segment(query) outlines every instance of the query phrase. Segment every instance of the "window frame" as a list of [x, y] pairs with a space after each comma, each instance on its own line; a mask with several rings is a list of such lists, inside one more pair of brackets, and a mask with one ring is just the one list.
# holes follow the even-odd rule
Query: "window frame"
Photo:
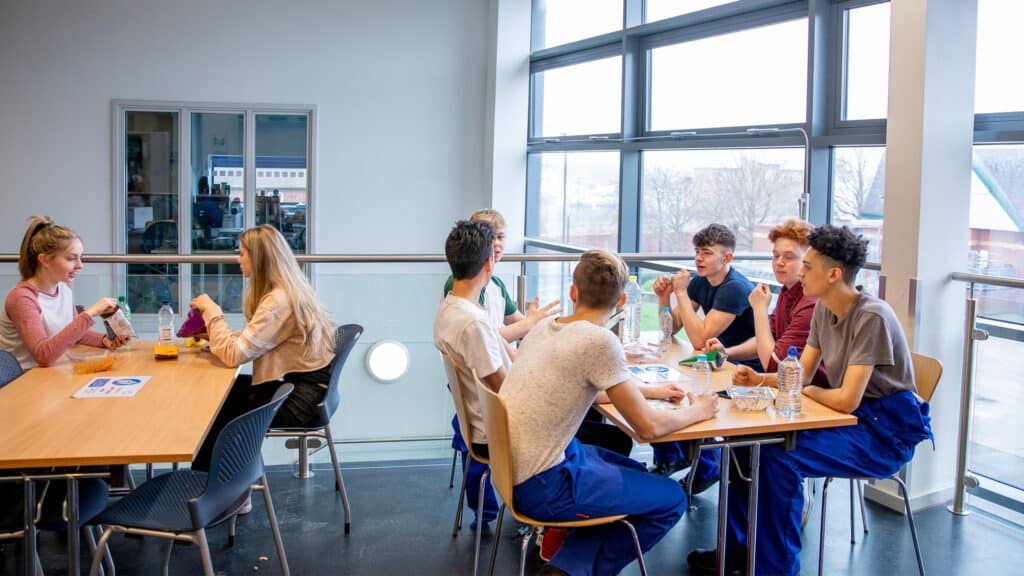
[[[256, 171], [255, 158], [255, 120], [257, 115], [271, 115], [286, 114], [307, 116], [307, 166], [306, 239], [305, 254], [315, 253], [317, 188], [316, 152], [318, 109], [314, 104], [270, 104], [227, 102], [152, 101], [142, 100], [114, 99], [111, 103], [113, 124], [112, 139], [112, 189], [115, 233], [115, 250], [122, 255], [127, 252], [127, 238], [126, 219], [127, 199], [125, 175], [126, 114], [130, 112], [161, 112], [177, 114], [177, 147], [174, 152], [177, 158], [178, 239], [191, 238], [192, 216], [192, 187], [189, 165], [191, 161], [191, 129], [193, 113], [213, 113], [242, 114], [244, 118], [244, 162], [242, 173], [245, 184], [243, 193], [244, 205], [243, 227], [255, 226]], [[178, 296], [180, 304], [191, 300], [192, 266], [178, 265]], [[117, 264], [115, 282], [116, 293], [127, 293], [127, 264]], [[193, 252], [191, 242], [178, 241], [178, 255], [189, 255]]]

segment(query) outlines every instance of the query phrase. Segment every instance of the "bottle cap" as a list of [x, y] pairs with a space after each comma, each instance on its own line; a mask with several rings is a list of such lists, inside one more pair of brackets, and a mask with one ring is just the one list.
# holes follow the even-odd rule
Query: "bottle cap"
[[701, 361], [707, 362], [707, 357], [705, 354], [701, 354], [697, 356], [697, 360], [698, 362]]
[[788, 348], [787, 355], [789, 356], [799, 357], [798, 349], [796, 346], [791, 346]]
[[670, 308], [669, 306], [666, 306], [662, 307], [662, 312], [670, 312]]
[[168, 306], [170, 305], [170, 301], [168, 300], [164, 300], [163, 299], [162, 304]]
[[637, 281], [637, 276], [635, 275], [630, 275], [629, 278], [630, 281]]
[[117, 298], [119, 303], [123, 303], [126, 301], [126, 297], [125, 296], [121, 296]]

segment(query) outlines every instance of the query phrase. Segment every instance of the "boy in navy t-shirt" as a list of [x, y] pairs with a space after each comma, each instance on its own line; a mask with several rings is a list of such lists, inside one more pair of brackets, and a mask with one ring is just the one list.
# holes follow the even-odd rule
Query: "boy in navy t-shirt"
[[[754, 286], [745, 276], [731, 266], [736, 243], [734, 234], [723, 224], [711, 224], [693, 235], [697, 277], [693, 278], [688, 270], [682, 269], [674, 277], [662, 276], [654, 282], [653, 288], [659, 299], [659, 309], [670, 305], [673, 294], [677, 305], [672, 308], [675, 332], [682, 328], [695, 349], [706, 349], [709, 339], [716, 338], [726, 347], [739, 344], [755, 336], [753, 311], [747, 299]], [[690, 465], [680, 442], [652, 443], [656, 473], [669, 475]], [[694, 493], [698, 493], [714, 484], [719, 472], [713, 452], [703, 451], [694, 480]], [[696, 313], [703, 310], [703, 319]]]

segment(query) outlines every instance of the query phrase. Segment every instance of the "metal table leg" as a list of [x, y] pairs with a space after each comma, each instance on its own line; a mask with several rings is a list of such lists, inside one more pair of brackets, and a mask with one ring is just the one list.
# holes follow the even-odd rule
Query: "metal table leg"
[[721, 449], [720, 474], [719, 504], [717, 546], [717, 564], [719, 576], [725, 576], [726, 572], [726, 540], [727, 518], [727, 507], [729, 476], [729, 470], [731, 463], [731, 447], [725, 444]]
[[77, 478], [70, 475], [67, 479], [67, 512], [68, 554], [68, 574], [77, 576], [80, 575], [79, 540], [79, 533], [80, 529], [79, 522], [78, 484]]
[[755, 443], [750, 448], [750, 472], [749, 505], [747, 536], [747, 575], [755, 575], [756, 542], [757, 532], [758, 498], [759, 475], [760, 443]]
[[24, 571], [25, 576], [35, 576], [36, 541], [35, 512], [35, 493], [33, 480], [29, 478], [24, 478], [24, 549], [25, 558]]

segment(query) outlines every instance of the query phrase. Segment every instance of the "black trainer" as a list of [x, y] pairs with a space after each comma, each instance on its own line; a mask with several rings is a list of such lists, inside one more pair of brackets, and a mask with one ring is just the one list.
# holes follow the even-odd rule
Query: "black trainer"
[[[712, 476], [704, 479], [698, 478], [694, 478], [692, 489], [692, 495], [700, 494], [716, 484], [720, 479], [716, 476]], [[679, 480], [680, 485], [686, 490], [689, 480], [690, 474], [694, 474], [692, 467], [690, 473], [686, 475], [683, 479]]]
[[667, 477], [687, 468], [690, 464], [687, 460], [682, 459], [666, 462], [660, 462], [650, 467], [649, 472], [662, 476]]
[[[698, 574], [717, 574], [718, 570], [717, 563], [717, 550], [707, 550], [698, 548], [690, 552], [687, 557], [687, 563], [691, 570]], [[730, 574], [736, 572], [742, 573], [746, 567], [746, 554], [727, 554], [726, 559], [726, 572]]]

